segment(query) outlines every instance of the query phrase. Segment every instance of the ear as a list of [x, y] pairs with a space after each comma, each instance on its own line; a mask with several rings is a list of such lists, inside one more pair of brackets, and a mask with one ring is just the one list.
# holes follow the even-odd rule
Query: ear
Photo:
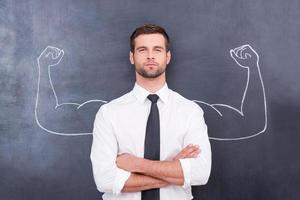
[[171, 59], [171, 53], [170, 49], [167, 53], [167, 64], [169, 64]]
[[134, 65], [133, 53], [130, 51], [129, 55], [129, 59], [131, 64]]

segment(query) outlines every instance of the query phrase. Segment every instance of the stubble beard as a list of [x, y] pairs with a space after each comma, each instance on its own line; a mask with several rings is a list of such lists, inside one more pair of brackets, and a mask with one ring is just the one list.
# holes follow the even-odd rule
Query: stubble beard
[[146, 69], [142, 67], [138, 68], [136, 67], [135, 69], [137, 73], [143, 77], [144, 78], [156, 78], [162, 75], [165, 71], [165, 69], [163, 68], [159, 68], [152, 72], [151, 71], [147, 71]]

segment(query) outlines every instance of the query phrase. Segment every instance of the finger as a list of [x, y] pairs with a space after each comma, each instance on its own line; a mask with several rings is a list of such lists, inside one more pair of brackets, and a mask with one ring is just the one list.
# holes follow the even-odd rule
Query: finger
[[196, 153], [191, 154], [184, 158], [194, 158], [198, 157], [199, 153], [198, 153], [194, 152]]
[[199, 146], [198, 145], [194, 145], [192, 146], [187, 149], [186, 150], [184, 153], [184, 157], [188, 156], [188, 155], [193, 153], [194, 152], [199, 150]]
[[185, 156], [184, 158], [193, 158], [198, 156], [199, 154], [199, 152], [197, 151], [194, 152]]
[[61, 50], [60, 51], [56, 58], [54, 59], [59, 62], [62, 58], [64, 56], [64, 52], [65, 51]]
[[235, 55], [241, 59], [243, 59], [243, 53], [242, 55], [243, 50], [247, 48], [248, 47], [250, 46], [248, 45], [243, 45], [241, 46], [240, 46], [234, 49], [234, 53], [237, 54]]
[[242, 58], [240, 56], [241, 48], [240, 48], [236, 51], [236, 55], [238, 58]]
[[195, 149], [197, 149], [197, 146], [195, 146], [191, 144], [187, 145], [184, 149], [183, 148], [180, 152], [175, 158], [183, 158], [187, 155], [192, 151]]
[[237, 47], [233, 49], [234, 53], [235, 53], [242, 47], [240, 46], [238, 47]]
[[200, 154], [201, 150], [202, 149], [198, 149], [194, 151], [187, 155], [187, 157], [194, 157]]
[[52, 59], [57, 59], [61, 53], [63, 51], [59, 49], [59, 48], [51, 46], [48, 46], [48, 51], [47, 58], [50, 54]]
[[188, 149], [195, 148], [193, 144], [191, 144], [187, 145], [184, 149], [183, 147], [182, 152], [185, 152], [190, 150]]
[[240, 56], [240, 51], [242, 47], [241, 46], [236, 48], [233, 50], [233, 51], [236, 57], [239, 58], [240, 58], [239, 54]]
[[195, 151], [194, 152], [189, 154], [184, 157], [185, 158], [193, 158], [198, 157], [201, 151], [199, 150]]
[[243, 45], [239, 50], [237, 56], [238, 54], [239, 58], [244, 59], [243, 56], [243, 52], [245, 49], [245, 48]]
[[189, 153], [189, 149], [192, 147], [186, 147], [183, 149], [182, 150], [178, 155], [179, 158], [183, 158]]
[[54, 47], [55, 54], [53, 55], [53, 59], [57, 59], [60, 55], [62, 51], [63, 50], [57, 49], [59, 48]]
[[199, 156], [200, 152], [196, 152], [192, 154], [191, 157], [192, 158], [197, 158]]
[[191, 145], [189, 145], [185, 147], [185, 151], [187, 151], [194, 150], [199, 148], [199, 145], [189, 144]]
[[60, 54], [55, 58], [52, 57], [53, 63], [49, 65], [50, 67], [53, 66], [58, 65], [63, 57], [64, 53], [64, 52], [65, 51], [61, 50]]
[[233, 58], [236, 63], [238, 63], [239, 58], [240, 59], [236, 54], [234, 50], [230, 50], [230, 54], [232, 58]]
[[236, 47], [234, 50], [234, 53], [238, 56], [239, 51], [244, 47], [242, 46], [238, 46], [240, 47]]
[[243, 52], [243, 56], [246, 60], [246, 58], [251, 58], [255, 53], [248, 47], [247, 46]]
[[46, 52], [46, 57], [52, 56], [50, 57], [53, 58], [53, 57], [56, 53], [55, 49], [52, 47], [47, 47]]

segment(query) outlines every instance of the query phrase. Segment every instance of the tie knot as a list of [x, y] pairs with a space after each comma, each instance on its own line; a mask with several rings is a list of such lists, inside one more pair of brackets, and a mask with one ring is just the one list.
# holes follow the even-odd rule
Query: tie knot
[[158, 95], [154, 94], [150, 94], [150, 96], [149, 94], [147, 98], [153, 103], [157, 103], [157, 101], [159, 97]]

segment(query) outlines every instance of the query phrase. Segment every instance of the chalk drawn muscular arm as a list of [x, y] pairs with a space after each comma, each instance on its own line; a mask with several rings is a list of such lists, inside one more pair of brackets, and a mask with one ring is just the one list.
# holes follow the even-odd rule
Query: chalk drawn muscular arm
[[[92, 128], [92, 125], [89, 129], [90, 122], [93, 118], [100, 105], [99, 104], [107, 103], [106, 101], [94, 99], [80, 104], [78, 103], [67, 102], [69, 103], [60, 103], [54, 88], [51, 77], [51, 69], [60, 63], [64, 55], [64, 51], [56, 47], [49, 46], [43, 50], [43, 51], [37, 59], [38, 71], [38, 84], [36, 101], [35, 110], [35, 116], [37, 124], [43, 129], [48, 132], [53, 134], [62, 135], [85, 135], [92, 134], [87, 131]], [[65, 128], [61, 130], [57, 127], [63, 127], [58, 125], [59, 123], [63, 123]], [[87, 117], [87, 113], [92, 113], [91, 116]]]
[[[210, 104], [197, 100], [194, 101], [210, 109], [215, 115], [212, 120], [207, 120], [215, 122], [216, 126], [209, 126], [210, 131], [210, 139], [219, 140], [236, 140], [247, 139], [258, 135], [266, 130], [267, 124], [267, 110], [265, 92], [259, 66], [259, 56], [251, 46], [247, 44], [230, 50], [230, 54], [234, 61], [243, 69], [247, 70], [247, 81], [239, 109], [225, 104]], [[57, 96], [52, 83], [50, 69], [54, 66], [59, 64], [64, 54], [64, 51], [52, 46], [48, 46], [37, 59], [38, 67], [38, 86], [35, 111], [36, 122], [41, 128], [50, 133], [61, 135], [84, 135], [91, 134], [85, 130], [89, 130], [79, 122], [86, 122], [89, 126], [95, 115], [90, 115], [90, 119], [79, 113], [87, 113], [85, 112], [79, 112], [79, 109], [90, 107], [96, 103], [107, 103], [107, 101], [101, 100], [93, 100], [87, 101], [81, 104], [77, 103], [59, 103]], [[65, 124], [58, 127], [66, 127], [67, 131], [57, 131], [53, 129], [46, 128], [46, 126], [41, 124], [41, 116], [52, 115], [52, 119], [51, 124], [55, 124], [58, 122]], [[66, 121], [73, 122], [71, 126], [67, 126]], [[70, 119], [72, 120], [65, 120], [66, 116]], [[62, 108], [64, 108], [64, 112], [60, 112]], [[94, 112], [99, 109], [93, 109]], [[213, 130], [215, 128], [218, 130]]]
[[210, 126], [212, 134], [210, 135], [210, 139], [219, 140], [236, 140], [247, 139], [258, 135], [266, 130], [267, 124], [267, 110], [265, 92], [264, 86], [259, 65], [259, 56], [255, 50], [250, 45], [246, 44], [229, 51], [232, 58], [236, 63], [236, 64], [247, 72], [247, 80], [239, 109], [225, 104], [209, 104], [201, 101], [195, 100], [194, 101], [212, 109], [209, 110], [215, 110], [215, 115], [212, 120], [218, 126]]

